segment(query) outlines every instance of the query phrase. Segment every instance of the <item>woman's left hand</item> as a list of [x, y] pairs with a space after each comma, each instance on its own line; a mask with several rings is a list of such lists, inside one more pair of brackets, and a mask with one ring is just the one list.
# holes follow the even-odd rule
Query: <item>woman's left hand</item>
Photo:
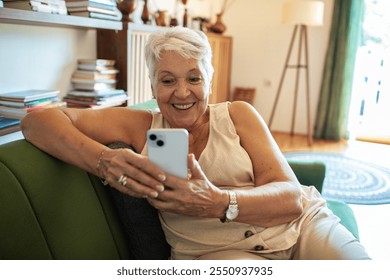
[[169, 175], [168, 174], [165, 183], [164, 181], [165, 190], [159, 194], [157, 198], [148, 198], [149, 203], [156, 208], [160, 210], [190, 216], [216, 218], [222, 218], [229, 202], [228, 194], [211, 183], [206, 177], [194, 155], [190, 154], [188, 157], [188, 165], [191, 176], [188, 180]]

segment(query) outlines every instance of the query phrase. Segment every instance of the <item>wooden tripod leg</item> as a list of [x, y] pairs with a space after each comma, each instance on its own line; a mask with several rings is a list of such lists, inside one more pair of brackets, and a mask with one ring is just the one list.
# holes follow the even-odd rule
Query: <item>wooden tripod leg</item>
[[293, 46], [294, 41], [295, 39], [298, 26], [296, 25], [294, 28], [294, 30], [291, 39], [288, 51], [283, 70], [280, 81], [278, 87], [275, 101], [274, 102], [268, 126], [270, 129], [271, 127], [276, 109], [279, 99], [283, 83], [285, 77], [286, 71], [289, 66], [289, 61], [291, 54]]

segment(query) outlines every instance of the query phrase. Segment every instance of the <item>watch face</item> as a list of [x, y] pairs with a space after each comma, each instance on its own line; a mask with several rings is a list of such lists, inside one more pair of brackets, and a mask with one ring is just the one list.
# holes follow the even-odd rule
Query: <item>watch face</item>
[[239, 211], [238, 210], [238, 206], [236, 205], [230, 205], [226, 213], [226, 218], [230, 220], [231, 220], [235, 219], [238, 215]]

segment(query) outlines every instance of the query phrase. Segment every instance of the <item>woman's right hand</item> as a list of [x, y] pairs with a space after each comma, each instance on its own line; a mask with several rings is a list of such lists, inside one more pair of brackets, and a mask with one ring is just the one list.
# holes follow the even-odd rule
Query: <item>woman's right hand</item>
[[163, 182], [165, 181], [166, 177], [165, 173], [155, 165], [149, 161], [147, 157], [140, 154], [136, 153], [129, 149], [111, 149], [107, 148], [101, 155], [97, 168], [98, 175], [102, 178], [112, 187], [113, 187], [119, 191], [134, 197], [149, 197], [153, 198], [157, 197], [160, 192], [164, 191], [164, 187]]

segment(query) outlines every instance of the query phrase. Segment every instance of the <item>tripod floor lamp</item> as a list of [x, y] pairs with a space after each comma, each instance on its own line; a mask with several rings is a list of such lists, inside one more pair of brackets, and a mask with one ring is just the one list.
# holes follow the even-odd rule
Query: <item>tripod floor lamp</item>
[[[277, 90], [276, 98], [274, 102], [268, 126], [271, 128], [274, 116], [281, 92], [286, 73], [288, 69], [296, 70], [294, 93], [293, 110], [291, 129], [291, 135], [294, 135], [295, 118], [296, 114], [298, 91], [300, 78], [300, 71], [305, 69], [306, 87], [307, 133], [308, 144], [312, 146], [312, 130], [310, 114], [309, 72], [308, 51], [308, 43], [307, 26], [318, 26], [323, 24], [323, 17], [324, 3], [321, 1], [311, 1], [297, 0], [295, 1], [286, 2], [283, 6], [282, 19], [283, 23], [294, 24], [294, 28], [284, 66], [279, 84]], [[298, 43], [298, 49], [296, 64], [290, 64], [290, 59], [296, 39]], [[299, 33], [299, 38], [297, 39], [297, 33]]]

